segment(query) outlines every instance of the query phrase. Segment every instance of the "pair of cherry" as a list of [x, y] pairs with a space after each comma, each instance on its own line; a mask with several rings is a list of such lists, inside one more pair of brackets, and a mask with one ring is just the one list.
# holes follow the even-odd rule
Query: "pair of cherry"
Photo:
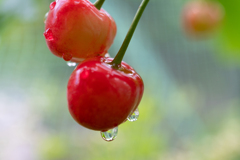
[[87, 0], [56, 0], [50, 4], [50, 8], [45, 23], [45, 30], [44, 35], [48, 46], [51, 52], [55, 55], [62, 58], [66, 61], [71, 61], [79, 64], [70, 76], [67, 88], [68, 107], [72, 116], [80, 125], [93, 130], [101, 131], [102, 137], [106, 140], [113, 140], [117, 131], [117, 126], [126, 121], [128, 117], [137, 112], [137, 108], [142, 98], [144, 87], [142, 79], [133, 68], [122, 60], [138, 22], [149, 0], [143, 0], [135, 17], [128, 33], [117, 55], [114, 59], [105, 57], [109, 49], [112, 44], [116, 34], [116, 26], [115, 22], [109, 14], [101, 8], [104, 0], [98, 0], [93, 4]]

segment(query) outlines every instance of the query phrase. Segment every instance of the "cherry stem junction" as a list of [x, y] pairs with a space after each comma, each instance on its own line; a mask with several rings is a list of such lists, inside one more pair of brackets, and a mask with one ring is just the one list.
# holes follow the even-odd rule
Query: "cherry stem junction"
[[132, 23], [126, 36], [120, 49], [115, 57], [112, 62], [112, 64], [111, 62], [113, 68], [117, 68], [116, 69], [120, 67], [121, 63], [122, 60], [127, 49], [133, 35], [139, 21], [149, 1], [150, 0], [142, 0], [142, 1], [137, 11]]
[[106, 0], [97, 0], [94, 4], [95, 7], [99, 10], [100, 10], [102, 6], [105, 1]]

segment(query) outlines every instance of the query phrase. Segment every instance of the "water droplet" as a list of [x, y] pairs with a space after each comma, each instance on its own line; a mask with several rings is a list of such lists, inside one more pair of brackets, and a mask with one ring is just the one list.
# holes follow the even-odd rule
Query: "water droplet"
[[55, 40], [53, 38], [53, 34], [51, 30], [51, 29], [48, 28], [44, 33], [44, 35], [46, 39], [46, 40], [50, 41]]
[[68, 63], [67, 61], [67, 65], [70, 67], [75, 67], [77, 63], [69, 61]]
[[133, 113], [132, 115], [129, 115], [127, 119], [129, 120], [127, 121], [133, 122], [137, 120], [139, 116], [139, 112], [138, 107]]
[[56, 5], [56, 1], [55, 1], [51, 3], [49, 7], [50, 7], [51, 10], [54, 9], [55, 5]]
[[44, 23], [46, 23], [46, 18], [47, 20], [48, 14], [50, 12], [47, 12], [44, 17]]
[[66, 61], [70, 61], [72, 59], [72, 55], [69, 53], [63, 53], [62, 58]]
[[116, 127], [114, 128], [109, 130], [105, 132], [100, 132], [102, 137], [105, 141], [110, 141], [114, 140], [117, 136], [118, 131], [118, 127]]
[[104, 57], [110, 57], [109, 53], [106, 53]]

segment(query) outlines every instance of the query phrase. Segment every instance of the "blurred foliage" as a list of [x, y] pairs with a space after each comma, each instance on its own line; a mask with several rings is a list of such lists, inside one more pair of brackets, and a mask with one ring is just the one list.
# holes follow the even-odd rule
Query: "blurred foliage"
[[224, 0], [211, 0], [220, 2], [224, 8], [225, 14], [224, 20], [220, 29], [219, 32], [218, 38], [216, 42], [216, 46], [217, 46], [220, 57], [221, 59], [222, 57], [222, 62], [228, 62], [228, 64], [234, 63], [232, 62], [235, 61], [234, 64], [238, 64], [239, 66], [240, 52], [240, 46], [239, 41], [240, 43], [240, 37], [239, 39], [240, 31], [239, 29], [240, 25], [240, 21], [239, 23], [238, 18], [240, 15], [240, 9], [239, 11], [240, 2], [237, 0], [226, 1]]
[[223, 24], [223, 28], [222, 35], [225, 40], [224, 42], [225, 42], [224, 44], [231, 48], [235, 50], [239, 50], [240, 48], [239, 42], [240, 40], [238, 35], [240, 34], [239, 28], [240, 26], [240, 22], [239, 22], [237, 17], [239, 17], [240, 15], [240, 9], [239, 11], [240, 2], [237, 0], [233, 0], [229, 1], [219, 0], [220, 3], [224, 6], [225, 12], [225, 20]]
[[43, 141], [40, 150], [39, 148], [40, 154], [40, 156], [43, 158], [41, 159], [54, 160], [66, 159], [68, 158], [67, 154], [68, 150], [68, 144], [67, 146], [68, 141], [64, 141], [64, 138], [61, 137], [60, 138], [58, 134], [57, 136], [51, 136], [47, 137], [47, 139]]

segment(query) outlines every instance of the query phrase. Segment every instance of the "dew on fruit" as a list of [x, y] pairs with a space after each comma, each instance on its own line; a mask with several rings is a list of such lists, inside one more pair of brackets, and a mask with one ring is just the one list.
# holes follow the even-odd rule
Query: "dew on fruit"
[[62, 58], [66, 61], [70, 61], [72, 58], [72, 54], [68, 53], [63, 53]]
[[55, 5], [56, 5], [56, 1], [55, 1], [51, 3], [49, 7], [50, 7], [51, 10], [54, 9]]
[[109, 53], [106, 53], [104, 57], [110, 57]]
[[129, 115], [127, 119], [128, 119], [128, 121], [132, 122], [137, 121], [137, 120], [139, 116], [139, 112], [138, 107], [133, 113], [132, 115]]
[[116, 127], [114, 128], [109, 130], [105, 132], [100, 132], [102, 137], [104, 140], [109, 142], [110, 141], [114, 140], [117, 136], [118, 131], [118, 127]]
[[50, 41], [54, 40], [53, 35], [53, 34], [50, 28], [48, 28], [44, 33], [44, 35], [46, 39], [46, 40]]
[[67, 65], [70, 67], [75, 67], [77, 63], [69, 61], [68, 63], [67, 61]]
[[44, 23], [46, 23], [46, 18], [47, 20], [48, 14], [50, 12], [47, 12], [44, 17]]

